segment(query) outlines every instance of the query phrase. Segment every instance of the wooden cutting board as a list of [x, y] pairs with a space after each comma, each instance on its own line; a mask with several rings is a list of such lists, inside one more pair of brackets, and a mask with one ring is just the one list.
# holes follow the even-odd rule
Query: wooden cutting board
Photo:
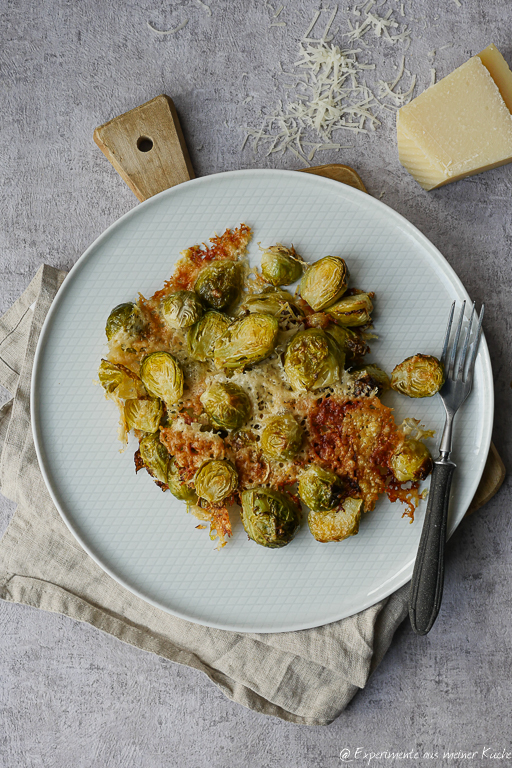
[[[171, 99], [165, 95], [160, 95], [150, 101], [114, 118], [94, 130], [94, 140], [111, 163], [139, 200], [143, 201], [162, 191], [195, 177], [175, 107]], [[467, 514], [474, 512], [488, 502], [499, 489], [505, 477], [505, 466], [492, 442], [482, 478]], [[300, 170], [330, 178], [367, 192], [363, 182], [355, 170], [347, 166], [339, 164], [329, 164]]]

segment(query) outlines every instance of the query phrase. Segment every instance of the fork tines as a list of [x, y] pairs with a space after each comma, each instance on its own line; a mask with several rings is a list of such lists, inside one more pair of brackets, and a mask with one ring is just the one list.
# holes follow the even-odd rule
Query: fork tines
[[[472, 376], [480, 339], [485, 305], [482, 305], [479, 315], [477, 329], [472, 343], [470, 343], [471, 334], [475, 312], [475, 303], [473, 303], [469, 322], [466, 329], [463, 343], [458, 362], [457, 372], [455, 376], [457, 352], [465, 313], [466, 301], [463, 301], [451, 349], [448, 355], [448, 350], [456, 302], [452, 303], [441, 357], [441, 361], [445, 368], [446, 377], [452, 379], [461, 380], [465, 382]], [[466, 375], [464, 375], [468, 350], [470, 350], [469, 363], [468, 363]]]

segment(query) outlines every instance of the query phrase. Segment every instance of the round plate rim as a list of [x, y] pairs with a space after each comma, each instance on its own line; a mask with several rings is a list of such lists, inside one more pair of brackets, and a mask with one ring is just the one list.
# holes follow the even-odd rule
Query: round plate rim
[[[269, 633], [296, 631], [318, 627], [338, 621], [365, 610], [398, 590], [411, 579], [415, 557], [402, 568], [402, 574], [397, 581], [396, 575], [390, 579], [391, 585], [386, 587], [386, 581], [355, 609], [351, 608], [318, 621], [279, 626], [245, 629], [239, 625], [209, 620], [202, 621], [179, 610], [172, 610], [127, 583], [97, 556], [74, 528], [72, 520], [61, 507], [57, 494], [53, 488], [44, 462], [43, 437], [39, 430], [38, 413], [38, 394], [41, 360], [46, 336], [49, 332], [53, 317], [65, 292], [67, 284], [73, 280], [91, 253], [118, 228], [143, 208], [148, 207], [164, 197], [178, 194], [181, 188], [201, 185], [219, 178], [264, 175], [300, 176], [311, 179], [312, 183], [320, 183], [338, 190], [343, 183], [323, 176], [292, 170], [269, 169], [243, 169], [212, 174], [193, 179], [165, 190], [135, 206], [115, 221], [90, 244], [67, 274], [51, 304], [40, 331], [33, 363], [30, 392], [31, 425], [36, 453], [42, 475], [53, 502], [67, 527], [81, 546], [100, 568], [130, 592], [155, 607], [179, 618], [201, 625], [234, 632]], [[386, 215], [420, 244], [453, 285], [470, 302], [470, 298], [461, 280], [436, 246], [414, 225], [401, 214], [369, 194], [344, 183], [344, 191], [364, 199], [367, 204], [386, 209]], [[484, 470], [491, 442], [494, 410], [494, 394], [491, 361], [485, 337], [483, 333], [478, 354], [482, 356], [483, 388], [487, 396], [487, 412], [482, 414], [483, 432], [482, 444], [483, 448], [479, 469], [473, 476], [473, 496], [476, 491]], [[447, 532], [448, 538], [452, 535], [466, 514], [467, 508], [457, 520], [452, 520]]]

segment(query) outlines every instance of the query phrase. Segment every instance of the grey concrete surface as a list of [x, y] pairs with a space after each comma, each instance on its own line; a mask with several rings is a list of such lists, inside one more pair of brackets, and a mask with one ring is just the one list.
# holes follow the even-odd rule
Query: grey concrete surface
[[[441, 615], [429, 636], [418, 639], [404, 622], [381, 666], [339, 719], [327, 728], [293, 726], [252, 713], [228, 701], [201, 675], [125, 645], [83, 624], [20, 606], [0, 603], [0, 764], [3, 768], [138, 767], [223, 768], [327, 767], [341, 765], [340, 751], [347, 747], [354, 765], [512, 765], [512, 759], [491, 759], [486, 749], [512, 751], [511, 484], [508, 479], [499, 494], [480, 512], [465, 521], [448, 545], [445, 594]], [[248, 167], [296, 168], [293, 155], [263, 157], [242, 146], [245, 125], [258, 125], [258, 110], [285, 95], [278, 74], [279, 60], [287, 67], [296, 60], [298, 41], [319, 5], [311, 0], [288, 1], [278, 18], [286, 27], [269, 27], [274, 11], [262, 2], [210, 0], [211, 16], [197, 0], [120, 2], [4, 0], [0, 7], [0, 90], [2, 94], [0, 158], [0, 311], [15, 301], [42, 262], [69, 269], [92, 240], [137, 202], [92, 141], [94, 126], [164, 91], [175, 99], [197, 175]], [[496, 405], [494, 440], [508, 467], [511, 461], [512, 166], [504, 168], [425, 194], [397, 163], [392, 113], [384, 113], [382, 126], [371, 136], [349, 136], [350, 149], [322, 153], [317, 162], [344, 162], [357, 168], [371, 191], [414, 223], [439, 247], [477, 302], [487, 302], [485, 329], [494, 366]], [[431, 66], [439, 78], [493, 41], [512, 64], [512, 5], [498, 1], [406, 0], [402, 18], [400, 1], [386, 3], [413, 31], [405, 66], [417, 73], [419, 91], [429, 84]], [[402, 49], [374, 38], [371, 50], [379, 73], [391, 80]], [[365, 759], [357, 750], [418, 752], [421, 757]], [[177, 34], [164, 36], [149, 30], [148, 21], [161, 30], [179, 25], [186, 17], [189, 23]], [[14, 506], [2, 498], [0, 531], [6, 527]], [[346, 32], [346, 4], [341, 4], [334, 27]], [[443, 751], [477, 753], [472, 757], [443, 757]]]

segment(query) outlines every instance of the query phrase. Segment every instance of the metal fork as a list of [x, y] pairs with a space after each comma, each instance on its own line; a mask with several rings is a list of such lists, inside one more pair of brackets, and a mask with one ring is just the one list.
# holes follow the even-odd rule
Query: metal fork
[[457, 360], [457, 353], [465, 310], [466, 302], [463, 302], [453, 342], [449, 350], [449, 345], [455, 306], [455, 301], [451, 308], [441, 359], [445, 369], [445, 382], [439, 393], [446, 411], [446, 420], [440, 444], [440, 455], [434, 462], [427, 508], [412, 578], [409, 600], [409, 614], [412, 627], [417, 634], [424, 635], [430, 631], [437, 617], [442, 599], [444, 576], [444, 555], [451, 482], [456, 465], [450, 460], [452, 446], [452, 432], [454, 415], [470, 394], [472, 387], [475, 362], [481, 335], [484, 305], [481, 309], [474, 341], [469, 343], [475, 312], [474, 304], [462, 347]]

